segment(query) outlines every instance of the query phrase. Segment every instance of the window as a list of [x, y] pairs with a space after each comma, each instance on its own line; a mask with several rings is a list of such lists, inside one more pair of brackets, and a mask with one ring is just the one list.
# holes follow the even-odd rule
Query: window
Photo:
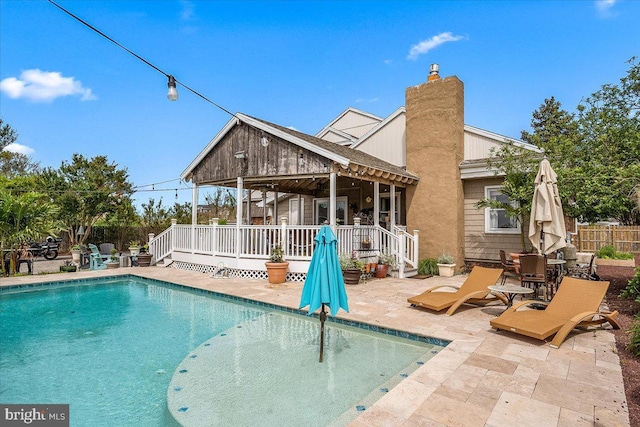
[[[485, 209], [485, 233], [495, 233], [516, 234], [520, 233], [520, 225], [516, 220], [516, 218], [509, 217], [505, 209], [497, 209], [489, 207]], [[489, 186], [485, 188], [485, 198], [495, 200], [506, 204], [508, 203], [515, 207], [517, 202], [509, 201], [508, 197], [502, 194], [499, 186]]]
[[[325, 220], [329, 220], [329, 198], [324, 198], [322, 199], [314, 199], [314, 223], [319, 225], [323, 224]], [[336, 215], [337, 225], [343, 225], [347, 224], [347, 197], [336, 197]]]

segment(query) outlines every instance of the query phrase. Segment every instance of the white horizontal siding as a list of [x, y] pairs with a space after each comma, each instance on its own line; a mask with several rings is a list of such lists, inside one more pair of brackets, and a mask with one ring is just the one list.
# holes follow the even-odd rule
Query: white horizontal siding
[[471, 160], [484, 159], [490, 157], [490, 152], [491, 148], [497, 148], [501, 146], [501, 143], [493, 139], [475, 133], [469, 132], [465, 130], [464, 135], [464, 160]]

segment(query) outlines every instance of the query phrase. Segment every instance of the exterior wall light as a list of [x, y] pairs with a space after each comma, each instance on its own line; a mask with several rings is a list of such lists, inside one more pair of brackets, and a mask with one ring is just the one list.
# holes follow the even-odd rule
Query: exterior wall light
[[245, 159], [247, 158], [246, 153], [245, 151], [237, 151], [236, 153], [235, 151], [234, 157], [237, 159]]
[[176, 101], [178, 98], [178, 93], [176, 87], [176, 82], [175, 78], [171, 75], [169, 75], [168, 78], [168, 88], [167, 98], [171, 101]]

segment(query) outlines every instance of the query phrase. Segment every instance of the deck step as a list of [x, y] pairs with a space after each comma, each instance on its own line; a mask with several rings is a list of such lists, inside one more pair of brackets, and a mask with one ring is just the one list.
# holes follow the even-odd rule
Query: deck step
[[165, 257], [167, 258], [164, 258], [159, 262], [154, 265], [157, 267], [169, 267], [173, 262], [173, 260], [169, 257]]

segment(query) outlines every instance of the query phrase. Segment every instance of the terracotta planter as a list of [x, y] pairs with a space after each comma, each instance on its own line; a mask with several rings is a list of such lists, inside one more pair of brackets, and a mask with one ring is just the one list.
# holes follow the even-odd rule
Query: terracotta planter
[[375, 271], [375, 277], [378, 278], [384, 278], [386, 277], [388, 273], [389, 265], [385, 264], [377, 264]]
[[137, 255], [138, 265], [141, 267], [149, 267], [151, 262], [152, 255], [147, 253], [140, 253]]
[[360, 269], [348, 269], [346, 270], [342, 270], [344, 281], [345, 284], [356, 285], [359, 283], [360, 279], [362, 273]]
[[285, 282], [289, 263], [287, 262], [277, 263], [267, 262], [265, 263], [267, 270], [269, 283], [274, 284], [280, 284]]
[[451, 277], [454, 275], [455, 271], [456, 264], [437, 264], [439, 271], [439, 275], [442, 277]]

